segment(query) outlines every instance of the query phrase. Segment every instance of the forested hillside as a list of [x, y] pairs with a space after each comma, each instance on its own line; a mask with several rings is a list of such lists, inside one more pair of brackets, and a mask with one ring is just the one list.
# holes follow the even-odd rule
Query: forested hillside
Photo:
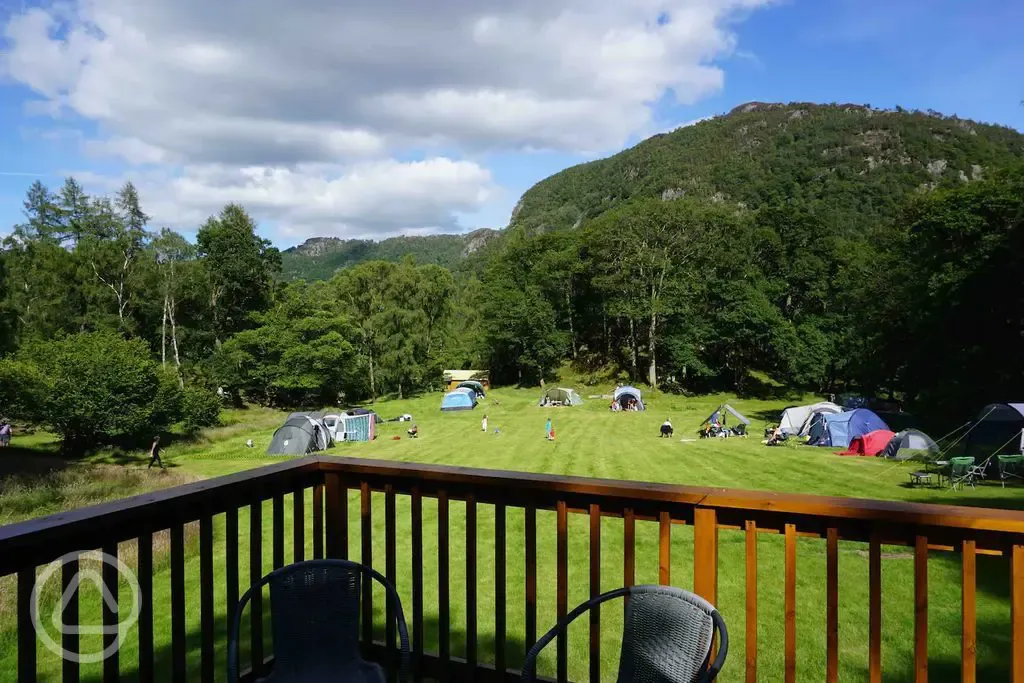
[[482, 250], [498, 233], [492, 230], [482, 229], [463, 235], [435, 235], [394, 237], [377, 242], [369, 240], [346, 240], [335, 238], [312, 238], [300, 245], [282, 252], [282, 276], [284, 280], [303, 279], [310, 281], [330, 279], [337, 271], [366, 261], [379, 260], [397, 262], [409, 255], [418, 263], [438, 265], [451, 269], [457, 268], [465, 258]]
[[1024, 137], [1012, 130], [928, 114], [876, 111], [859, 106], [757, 105], [647, 141], [609, 159], [568, 169], [528, 190], [506, 231], [370, 242], [312, 241], [284, 256], [261, 238], [245, 208], [232, 203], [198, 227], [196, 244], [151, 223], [130, 182], [113, 197], [91, 196], [71, 177], [56, 191], [37, 182], [26, 193], [24, 217], [0, 248], [0, 414], [59, 431], [70, 451], [117, 439], [144, 437], [176, 421], [191, 429], [216, 420], [217, 398], [291, 407], [348, 403], [436, 388], [444, 368], [487, 367], [493, 383], [537, 384], [568, 360], [586, 377], [646, 382], [669, 391], [758, 390], [765, 377], [782, 386], [825, 392], [851, 390], [899, 399], [908, 407], [961, 419], [989, 401], [1022, 399], [1024, 316]]
[[767, 204], [788, 203], [812, 212], [829, 231], [863, 230], [895, 215], [907, 194], [942, 184], [982, 179], [986, 173], [1024, 156], [1024, 136], [1009, 128], [982, 124], [932, 112], [883, 111], [864, 105], [839, 105], [747, 103], [722, 116], [656, 136], [609, 158], [575, 166], [543, 180], [524, 194], [512, 216], [511, 225], [534, 231], [569, 228], [631, 199], [656, 197], [664, 199], [686, 197], [715, 202], [729, 202], [752, 210]]

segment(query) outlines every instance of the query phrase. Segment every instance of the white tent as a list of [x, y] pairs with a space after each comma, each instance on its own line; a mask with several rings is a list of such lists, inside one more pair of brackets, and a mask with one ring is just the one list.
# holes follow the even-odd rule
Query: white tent
[[787, 408], [782, 414], [779, 427], [783, 434], [791, 435], [808, 436], [812, 417], [819, 413], [836, 414], [843, 411], [842, 407], [830, 402], [822, 402], [814, 404]]

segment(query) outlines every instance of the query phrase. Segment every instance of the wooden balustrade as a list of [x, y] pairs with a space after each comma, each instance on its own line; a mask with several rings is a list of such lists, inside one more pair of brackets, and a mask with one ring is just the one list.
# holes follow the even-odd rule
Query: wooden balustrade
[[[17, 677], [23, 683], [37, 680], [38, 661], [30, 598], [38, 568], [67, 554], [99, 549], [116, 555], [119, 543], [136, 542], [140, 599], [137, 662], [111, 657], [102, 666], [103, 681], [116, 681], [127, 668], [143, 681], [154, 680], [154, 648], [168, 646], [171, 680], [183, 681], [191, 675], [205, 683], [224, 678], [216, 655], [226, 649], [215, 608], [220, 595], [231, 615], [246, 587], [240, 584], [239, 563], [248, 563], [248, 581], [253, 584], [266, 570], [265, 531], [269, 538], [270, 567], [284, 566], [289, 544], [294, 561], [308, 557], [356, 558], [375, 567], [412, 597], [403, 607], [410, 626], [414, 679], [514, 681], [517, 674], [505, 648], [512, 641], [527, 650], [552, 623], [538, 619], [538, 591], [554, 596], [554, 615], [561, 618], [569, 609], [571, 563], [587, 567], [586, 582], [590, 597], [613, 585], [636, 583], [638, 556], [652, 558], [660, 583], [669, 584], [687, 568], [672, 566], [674, 526], [692, 527], [692, 590], [717, 604], [720, 572], [735, 573], [743, 579], [743, 606], [724, 614], [735, 638], [742, 634], [746, 650], [732, 649], [726, 667], [731, 679], [758, 680], [758, 619], [780, 621], [783, 680], [795, 681], [798, 674], [798, 538], [821, 538], [825, 559], [825, 679], [836, 682], [840, 675], [840, 544], [860, 544], [867, 553], [867, 678], [877, 682], [883, 675], [882, 548], [895, 545], [913, 549], [913, 674], [916, 681], [927, 681], [929, 658], [929, 561], [942, 553], [959, 553], [962, 570], [961, 679], [976, 680], [979, 632], [976, 623], [978, 555], [1002, 556], [1008, 564], [1011, 644], [1009, 679], [1024, 682], [1024, 512], [781, 494], [495, 471], [323, 456], [303, 459], [0, 528], [0, 577], [16, 573]], [[374, 605], [372, 588], [365, 582], [360, 632], [369, 653], [392, 668], [397, 659], [391, 606]], [[779, 536], [783, 569], [781, 614], [758, 609], [759, 538]], [[263, 595], [255, 595], [248, 610], [246, 653], [256, 672], [262, 671], [271, 656]], [[169, 601], [155, 603], [153, 538], [169, 533]], [[622, 519], [622, 572], [603, 576], [602, 534], [615, 519]], [[601, 667], [601, 610], [590, 613], [586, 673], [592, 682], [615, 674]], [[589, 558], [569, 557], [574, 515], [587, 515]], [[720, 532], [738, 534], [744, 559], [739, 566], [720, 565]], [[190, 671], [186, 616], [192, 603], [199, 606], [198, 666]], [[556, 681], [569, 680], [569, 638], [559, 637], [553, 645]], [[508, 633], [508, 597], [522, 594], [523, 633]], [[493, 592], [480, 592], [479, 557], [493, 557]], [[637, 526], [656, 525], [657, 547], [637, 547]], [[554, 540], [554, 575], [540, 575], [537, 564], [551, 565], [537, 536]], [[492, 648], [480, 645], [491, 624], [477, 622], [478, 607], [494, 610]], [[80, 665], [68, 659], [60, 665], [64, 682], [80, 681]], [[77, 623], [81, 615], [77, 595], [64, 606], [65, 623]], [[374, 537], [374, 502], [383, 504], [383, 538]], [[154, 632], [154, 614], [170, 613], [170, 632]], [[61, 571], [62, 588], [68, 588], [79, 562], [72, 559]], [[186, 592], [187, 568], [198, 567], [199, 591]], [[188, 550], [186, 527], [198, 521], [198, 549]], [[463, 615], [457, 651], [453, 646], [452, 612]], [[239, 512], [248, 522], [247, 548], [239, 548]], [[436, 648], [427, 647], [432, 638], [424, 615], [436, 615]], [[65, 633], [62, 646], [72, 651], [81, 646], [77, 634]], [[117, 572], [104, 569], [103, 584], [117, 592]], [[464, 592], [452, 591], [453, 571], [465, 579]], [[428, 600], [427, 576], [436, 580], [436, 603]], [[493, 519], [493, 535], [479, 533], [482, 518]], [[459, 543], [462, 565], [453, 566], [452, 542]], [[103, 624], [117, 624], [117, 612], [104, 609]], [[425, 555], [424, 546], [436, 541], [436, 556]], [[359, 532], [359, 548], [350, 548], [349, 535]], [[540, 530], [538, 512], [554, 525]], [[214, 558], [222, 541], [224, 568]], [[350, 521], [350, 503], [359, 516]], [[399, 521], [409, 537], [398, 535]], [[524, 583], [510, 586], [512, 575]]]

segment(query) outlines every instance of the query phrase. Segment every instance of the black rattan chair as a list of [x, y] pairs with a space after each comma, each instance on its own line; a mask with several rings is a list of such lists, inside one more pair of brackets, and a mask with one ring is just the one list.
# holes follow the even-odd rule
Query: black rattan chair
[[383, 585], [394, 612], [400, 643], [399, 682], [408, 681], [410, 648], [407, 627], [399, 598], [393, 586], [379, 573], [369, 567], [345, 560], [326, 559], [301, 562], [278, 569], [264, 577], [242, 596], [232, 621], [228, 644], [228, 682], [237, 683], [239, 671], [239, 635], [243, 610], [253, 594], [269, 583], [274, 660], [272, 672], [262, 680], [268, 683], [304, 683], [329, 681], [333, 683], [382, 683], [387, 679], [380, 666], [362, 659], [359, 647], [359, 625], [361, 580], [374, 580]]
[[[608, 600], [628, 596], [617, 683], [705, 683], [714, 680], [723, 666], [728, 650], [728, 635], [725, 623], [717, 610], [703, 598], [678, 588], [656, 585], [641, 585], [611, 591], [596, 597], [574, 609], [530, 649], [522, 669], [522, 682], [529, 683], [535, 679], [537, 658], [541, 650], [567, 628], [578, 617]], [[715, 630], [719, 632], [719, 650], [714, 662], [708, 665]]]

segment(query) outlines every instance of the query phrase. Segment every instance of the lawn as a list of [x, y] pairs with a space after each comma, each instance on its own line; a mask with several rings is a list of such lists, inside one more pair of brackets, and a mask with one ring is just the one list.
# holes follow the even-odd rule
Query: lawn
[[[988, 485], [964, 492], [906, 487], [908, 466], [866, 458], [839, 458], [826, 449], [799, 447], [765, 448], [757, 438], [761, 431], [791, 400], [744, 400], [723, 396], [693, 398], [653, 395], [646, 413], [608, 413], [606, 401], [586, 398], [596, 391], [583, 389], [584, 407], [544, 409], [535, 406], [539, 391], [497, 390], [471, 412], [440, 414], [439, 394], [377, 404], [382, 417], [413, 413], [422, 434], [418, 440], [403, 439], [406, 423], [381, 424], [374, 443], [338, 445], [331, 454], [501, 469], [764, 490], [1019, 508], [1024, 507], [1022, 489]], [[164, 453], [171, 473], [131, 480], [141, 488], [194, 477], [211, 477], [279, 461], [262, 454], [283, 414], [267, 410], [230, 411], [226, 426], [211, 430], [197, 440], [173, 442]], [[913, 585], [912, 561], [904, 548], [887, 548], [883, 563], [883, 643], [886, 680], [912, 680]], [[934, 553], [929, 566], [931, 680], [959, 680], [959, 556]], [[798, 678], [821, 681], [825, 662], [823, 541], [798, 540]], [[859, 681], [867, 676], [867, 555], [863, 544], [840, 545], [841, 679]], [[1009, 654], [1007, 579], [1004, 563], [983, 557], [979, 559], [978, 628], [980, 681], [1006, 676]], [[780, 537], [765, 535], [759, 541], [759, 618], [760, 680], [782, 679], [783, 559]], [[743, 535], [723, 530], [720, 535], [719, 607], [729, 624], [732, 644], [722, 681], [742, 681], [744, 614]], [[484, 504], [478, 510], [478, 617], [481, 660], [493, 659], [493, 511]], [[523, 600], [522, 513], [508, 511], [508, 658], [514, 665], [522, 657]], [[463, 653], [465, 566], [463, 506], [453, 501], [450, 516], [451, 623], [453, 655]], [[555, 622], [554, 513], [538, 513], [538, 624], [542, 631]], [[725, 400], [754, 420], [750, 439], [689, 441], [701, 420]], [[570, 607], [588, 596], [589, 534], [585, 517], [569, 518]], [[610, 519], [602, 523], [602, 582], [605, 590], [621, 585], [622, 522]], [[677, 525], [672, 530], [672, 584], [692, 587], [692, 539], [690, 527]], [[0, 680], [13, 676], [15, 650], [11, 591], [0, 591]], [[657, 582], [657, 525], [637, 524], [637, 580]], [[613, 605], [602, 611], [602, 671], [605, 681], [614, 678], [621, 607]], [[187, 533], [188, 623], [193, 645], [198, 648], [198, 561], [194, 529]], [[399, 592], [410, 611], [408, 499], [398, 499]], [[436, 647], [437, 563], [430, 559], [424, 569], [427, 648]], [[570, 633], [570, 677], [586, 679], [587, 625], [581, 621]], [[24, 518], [30, 486], [23, 480], [16, 492], [0, 491], [0, 520]], [[146, 463], [144, 455], [102, 452], [83, 467], [124, 466], [133, 471]], [[157, 538], [156, 604], [166, 604], [168, 587], [164, 539]], [[424, 557], [436, 558], [436, 508], [424, 502]], [[42, 513], [83, 503], [88, 495], [43, 496]], [[122, 648], [122, 670], [128, 678], [133, 674], [137, 647], [131, 632]], [[359, 546], [358, 499], [350, 495], [350, 549], [354, 556]], [[59, 677], [59, 661], [40, 648], [40, 672], [44, 680]], [[384, 537], [383, 496], [374, 495], [374, 540]], [[223, 572], [223, 521], [217, 518], [215, 573]], [[668, 416], [676, 427], [675, 439], [658, 439], [658, 425]], [[167, 613], [157, 613], [154, 633], [166, 640], [170, 625]], [[265, 512], [264, 569], [270, 570], [269, 503]], [[158, 651], [158, 676], [169, 677], [169, 648]], [[544, 422], [550, 415], [558, 437], [554, 443], [543, 440]], [[240, 578], [247, 583], [248, 551], [241, 548]], [[383, 547], [374, 543], [374, 566], [384, 567]], [[134, 547], [123, 543], [121, 551], [129, 566], [134, 563]], [[28, 445], [41, 452], [48, 449], [46, 437], [38, 436]], [[248, 515], [240, 515], [240, 537], [248, 540]], [[83, 667], [84, 678], [99, 677], [99, 666]], [[90, 479], [61, 473], [79, 488]], [[481, 432], [480, 417], [489, 415], [489, 433]], [[542, 664], [542, 672], [554, 672], [551, 656]], [[225, 597], [217, 586], [216, 599], [222, 612]], [[83, 599], [83, 613], [91, 607], [91, 596]], [[109, 487], [101, 487], [99, 499], [110, 493]], [[383, 605], [379, 591], [374, 608]], [[244, 447], [250, 437], [257, 447]]]

